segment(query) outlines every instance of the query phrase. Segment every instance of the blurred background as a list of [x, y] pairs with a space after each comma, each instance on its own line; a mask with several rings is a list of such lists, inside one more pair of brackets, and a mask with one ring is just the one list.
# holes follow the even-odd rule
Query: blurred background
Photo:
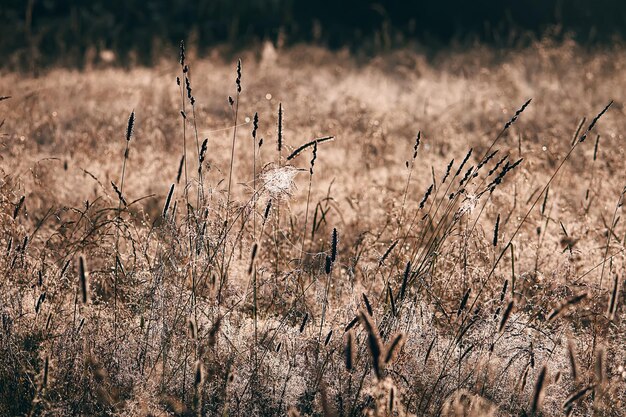
[[86, 61], [115, 59], [122, 63], [127, 62], [149, 64], [184, 38], [201, 53], [217, 45], [230, 50], [251, 46], [260, 41], [270, 40], [281, 45], [308, 42], [335, 48], [349, 47], [353, 52], [374, 53], [384, 49], [417, 44], [432, 48], [478, 41], [501, 47], [522, 46], [543, 35], [556, 38], [571, 37], [584, 44], [616, 42], [626, 31], [626, 2], [615, 0], [502, 0], [384, 1], [362, 0], [324, 0], [312, 1], [290, 0], [184, 0], [2, 0], [0, 8], [0, 53], [4, 57], [2, 65], [83, 65]]

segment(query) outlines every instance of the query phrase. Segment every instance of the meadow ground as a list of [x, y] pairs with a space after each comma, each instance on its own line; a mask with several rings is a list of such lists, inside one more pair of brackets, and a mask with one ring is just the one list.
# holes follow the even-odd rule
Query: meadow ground
[[[49, 69], [37, 77], [5, 71], [0, 78], [0, 104], [0, 248], [0, 315], [0, 415], [13, 415], [363, 415], [626, 415], [625, 236], [623, 201], [626, 182], [624, 128], [626, 49], [587, 50], [572, 43], [541, 42], [523, 50], [497, 51], [479, 46], [463, 51], [448, 50], [429, 57], [408, 50], [365, 59], [305, 46], [285, 50], [265, 49], [241, 53], [241, 95], [236, 92], [236, 64], [217, 55], [200, 59], [187, 51], [188, 72], [173, 58], [150, 68]], [[298, 146], [331, 135], [334, 139], [317, 141], [290, 158]], [[612, 107], [595, 120], [612, 99]]]

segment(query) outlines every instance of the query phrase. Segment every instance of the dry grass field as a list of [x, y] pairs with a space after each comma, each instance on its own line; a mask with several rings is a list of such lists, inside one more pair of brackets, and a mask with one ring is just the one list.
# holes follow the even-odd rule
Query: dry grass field
[[429, 56], [405, 50], [367, 59], [305, 46], [279, 51], [270, 46], [242, 53], [239, 76], [236, 61], [216, 55], [200, 59], [189, 49], [182, 66], [175, 56], [151, 68], [93, 67], [85, 70], [51, 69], [34, 77], [19, 72], [2, 72], [0, 82], [0, 121], [0, 415], [15, 416], [272, 416], [510, 416], [626, 416], [625, 212], [626, 49], [588, 50], [573, 44], [543, 41], [523, 50], [496, 51], [480, 46], [461, 51], [451, 49]]

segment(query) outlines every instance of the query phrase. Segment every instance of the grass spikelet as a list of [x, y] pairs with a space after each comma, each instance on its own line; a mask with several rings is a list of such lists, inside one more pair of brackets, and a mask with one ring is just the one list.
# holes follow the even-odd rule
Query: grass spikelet
[[349, 331], [359, 323], [359, 316], [357, 315], [356, 317], [347, 324], [344, 330], [344, 333]]
[[49, 362], [50, 360], [49, 355], [46, 355], [44, 363], [44, 367], [43, 372], [41, 383], [41, 390], [45, 389], [48, 385], [49, 377]]
[[[202, 167], [206, 157], [207, 148], [208, 142], [208, 138], [205, 138], [202, 143], [199, 155], [199, 161], [198, 172], [201, 176], [202, 172]], [[181, 165], [181, 170], [182, 168], [182, 163]]]
[[264, 212], [263, 221], [263, 223], [264, 225], [267, 220], [268, 219], [272, 204], [272, 200], [270, 199], [269, 199]]
[[338, 237], [338, 233], [336, 228], [333, 228], [332, 234], [331, 237], [331, 261], [334, 263], [336, 261], [337, 257]]
[[188, 321], [188, 327], [189, 335], [192, 340], [195, 340], [197, 337], [197, 325], [195, 320], [192, 316]]
[[465, 308], [471, 292], [471, 288], [468, 288], [463, 297], [460, 304], [457, 312], [457, 316], [460, 316], [463, 311]]
[[221, 327], [222, 319], [221, 315], [215, 321], [209, 330], [207, 340], [208, 345], [210, 346], [214, 346], [217, 341], [217, 336], [219, 331]]
[[397, 316], [397, 313], [395, 301], [392, 289], [391, 290], [391, 285], [388, 283], [387, 287], [390, 304], [392, 313], [395, 316]]
[[612, 99], [603, 109], [599, 114], [592, 119], [592, 121], [586, 130], [581, 136], [579, 140], [579, 144], [585, 141], [588, 135], [593, 129], [600, 118], [606, 113], [613, 103]]
[[550, 188], [548, 186], [545, 191], [544, 199], [541, 206], [540, 212], [543, 217], [545, 215], [545, 211], [547, 204], [549, 192]]
[[574, 132], [571, 139], [571, 146], [574, 146], [578, 139], [578, 136], [581, 131], [583, 126], [587, 119], [585, 118], [587, 117], [582, 117], [577, 126], [577, 127]]
[[345, 366], [348, 371], [352, 371], [354, 364], [354, 357], [355, 353], [354, 342], [354, 336], [352, 331], [348, 331], [346, 335], [346, 341], [344, 353], [345, 359]]
[[254, 116], [253, 117], [253, 123], [252, 138], [256, 140], [257, 133], [258, 127], [258, 120], [259, 122], [258, 112], [255, 112]]
[[187, 97], [190, 102], [190, 103], [193, 107], [195, 103], [195, 99], [192, 94], [192, 89], [190, 81], [188, 76], [185, 76], [185, 86], [187, 93]]
[[133, 110], [130, 115], [128, 120], [126, 132], [126, 141], [128, 142], [130, 141], [133, 134], [134, 127], [135, 121], [135, 114], [134, 110]]
[[463, 169], [466, 163], [469, 159], [473, 151], [473, 148], [470, 148], [468, 152], [462, 161], [456, 172], [454, 176], [454, 178], [458, 176], [460, 176], [459, 175]]
[[198, 360], [195, 367], [194, 383], [194, 387], [193, 408], [196, 416], [202, 416], [202, 389], [204, 378], [204, 371], [202, 361]]
[[327, 346], [330, 341], [333, 334], [333, 330], [331, 329], [328, 333], [326, 337], [324, 342], [324, 346]]
[[313, 146], [312, 154], [312, 158], [310, 162], [310, 174], [312, 177], [313, 173], [313, 170], [317, 156], [317, 153], [318, 145], [316, 141]]
[[476, 174], [473, 176], [477, 175], [478, 171], [492, 159], [496, 156], [495, 155], [499, 153], [499, 150], [495, 150], [485, 157], [478, 165], [476, 169]]
[[413, 150], [414, 150], [412, 158], [414, 160], [416, 159], [421, 140], [421, 131], [418, 131], [418, 132], [414, 146]]
[[112, 181], [110, 181], [111, 184], [114, 190], [117, 195], [119, 200], [125, 205], [123, 206], [128, 206], [127, 201], [126, 201], [117, 185]]
[[248, 274], [251, 275], [253, 271], [256, 257], [257, 256], [258, 244], [256, 241], [253, 245], [251, 252], [251, 256], [249, 265], [248, 270]]
[[579, 303], [587, 297], [589, 293], [582, 293], [570, 298], [565, 302], [556, 308], [552, 310], [548, 317], [548, 321], [552, 321], [556, 319], [563, 311], [569, 307]]
[[185, 156], [183, 155], [180, 160], [176, 178], [176, 184], [179, 184], [182, 175], [185, 158]]
[[492, 242], [494, 247], [497, 247], [498, 241], [498, 236], [500, 220], [500, 214], [498, 214], [497, 217], [496, 222], [494, 227], [493, 242]]
[[487, 176], [488, 177], [492, 175], [493, 175], [493, 173], [497, 171], [500, 166], [507, 160], [509, 156], [507, 155], [506, 155], [500, 159], [494, 166], [494, 167], [489, 170]]
[[294, 150], [287, 158], [288, 161], [292, 160], [305, 150], [310, 147], [313, 146], [330, 141], [334, 140], [334, 136], [325, 136], [327, 137], [323, 137], [315, 139], [302, 145]]
[[449, 175], [454, 162], [454, 159], [452, 159], [448, 164], [446, 168], [446, 170], [441, 182], [441, 184], [444, 184]]
[[514, 123], [515, 123], [518, 118], [521, 114], [531, 102], [532, 98], [526, 101], [515, 113], [513, 117], [505, 124], [504, 130], [506, 130]]
[[544, 386], [547, 370], [546, 366], [544, 365], [541, 370], [536, 380], [534, 392], [531, 407], [531, 411], [533, 415], [538, 412], [541, 406], [542, 398], [543, 398]]
[[408, 279], [410, 275], [411, 269], [411, 263], [412, 262], [408, 261], [405, 268], [400, 292], [399, 297], [402, 300], [404, 300], [405, 295], [408, 282]]
[[506, 175], [524, 161], [522, 157], [512, 164], [507, 161], [501, 171], [496, 177], [487, 187], [492, 193], [498, 185], [501, 184]]
[[566, 410], [570, 409], [574, 404], [575, 403], [581, 399], [593, 390], [595, 386], [592, 384], [590, 384], [569, 396], [565, 401], [563, 405], [563, 409]]
[[519, 392], [523, 392], [526, 386], [528, 374], [531, 367], [527, 364], [525, 367], [524, 371], [516, 387], [516, 391]]
[[398, 240], [395, 240], [387, 249], [379, 261], [378, 266], [381, 267], [394, 248], [395, 248], [398, 243]]
[[309, 314], [307, 313], [305, 313], [305, 314], [299, 329], [299, 333], [303, 333], [303, 331], [304, 331], [309, 318]]
[[168, 193], [163, 210], [162, 214], [164, 219], [168, 217], [167, 216], [174, 190], [175, 185], [173, 184], [172, 184]]
[[325, 259], [325, 273], [328, 275], [330, 275], [332, 271], [332, 261], [331, 256], [327, 255]]
[[82, 303], [86, 305], [88, 301], [89, 297], [88, 290], [88, 279], [85, 261], [83, 256], [79, 256], [79, 280], [80, 284], [81, 294]]
[[382, 343], [378, 334], [378, 331], [375, 324], [369, 315], [363, 312], [360, 312], [359, 316], [368, 334], [368, 346], [372, 359], [372, 367], [378, 380], [382, 379], [382, 371], [383, 371], [381, 359], [382, 349]]
[[571, 339], [568, 339], [568, 358], [570, 363], [570, 367], [573, 380], [576, 381], [578, 378], [578, 373], [576, 360], [575, 355], [574, 347], [573, 343]]
[[392, 340], [386, 350], [385, 358], [384, 359], [384, 363], [387, 364], [393, 359], [395, 353], [399, 350], [401, 346], [404, 341], [404, 333], [398, 333]]
[[502, 333], [504, 329], [512, 311], [514, 305], [514, 301], [510, 301], [507, 306], [502, 316], [499, 326], [498, 333]]
[[436, 339], [434, 336], [425, 354], [424, 362], [424, 366], [426, 366], [427, 363], [434, 346]]
[[605, 379], [605, 352], [603, 346], [598, 346], [595, 353], [594, 372], [596, 381], [599, 386], [603, 386]]
[[242, 66], [241, 59], [238, 59], [236, 70], [236, 80], [237, 94], [240, 94], [242, 90], [241, 82], [242, 74]]
[[20, 210], [23, 205], [25, 200], [25, 195], [21, 196], [14, 210], [13, 214], [13, 218], [14, 220], [18, 217], [19, 213]]
[[431, 184], [428, 188], [421, 201], [420, 200], [419, 208], [423, 210], [424, 206], [426, 203], [433, 190], [434, 186], [434, 184]]
[[179, 58], [179, 62], [183, 67], [185, 64], [185, 57], [186, 59], [185, 53], [185, 49], [184, 40], [181, 40], [179, 46], [179, 51], [180, 53]]
[[35, 313], [38, 314], [42, 304], [45, 300], [46, 296], [46, 292], [44, 292], [38, 297], [35, 308]]
[[362, 295], [364, 303], [366, 307], [368, 314], [373, 317], [373, 311], [369, 300], [366, 294], [364, 292]]
[[613, 286], [610, 297], [608, 305], [607, 314], [608, 318], [612, 321], [614, 320], [617, 309], [618, 292], [618, 288], [619, 278], [617, 273], [615, 273], [614, 278]]
[[281, 150], [282, 152], [283, 136], [283, 108], [282, 103], [279, 103], [278, 119], [277, 138], [277, 149], [280, 156]]
[[461, 363], [465, 357], [470, 354], [473, 349], [475, 345], [473, 344], [469, 345], [460, 357], [459, 359], [459, 363]]
[[474, 170], [474, 166], [472, 165], [467, 169], [465, 174], [461, 180], [460, 183], [461, 188], [470, 177], [470, 175]]

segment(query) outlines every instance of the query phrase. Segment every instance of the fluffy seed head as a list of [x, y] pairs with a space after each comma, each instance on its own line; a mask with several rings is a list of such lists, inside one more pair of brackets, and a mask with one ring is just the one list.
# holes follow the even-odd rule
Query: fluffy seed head
[[265, 188], [273, 198], [283, 198], [291, 196], [292, 193], [295, 186], [294, 178], [299, 170], [292, 166], [287, 165], [285, 166], [272, 168], [265, 171], [260, 175]]

